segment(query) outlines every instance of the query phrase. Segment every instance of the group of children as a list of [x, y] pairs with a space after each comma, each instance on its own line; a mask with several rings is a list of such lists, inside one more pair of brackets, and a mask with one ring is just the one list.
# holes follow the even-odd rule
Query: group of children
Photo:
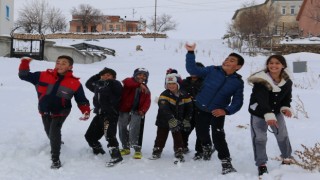
[[[190, 76], [185, 79], [181, 78], [176, 69], [169, 69], [166, 74], [165, 81], [165, 89], [160, 95], [158, 101], [158, 111], [155, 124], [157, 128], [151, 160], [160, 158], [170, 131], [173, 138], [173, 146], [176, 162], [184, 162], [184, 154], [189, 153], [188, 142], [189, 136], [194, 128], [196, 132], [196, 139], [194, 160], [210, 160], [212, 153], [216, 150], [222, 166], [222, 174], [237, 172], [231, 163], [231, 158], [225, 137], [224, 124], [226, 115], [231, 115], [240, 110], [243, 104], [243, 95], [244, 83], [241, 76], [236, 72], [244, 65], [244, 60], [239, 54], [231, 53], [224, 61], [221, 66], [207, 66], [195, 61], [195, 44], [191, 45], [186, 44], [186, 68]], [[116, 72], [110, 68], [105, 68], [98, 73], [89, 78], [85, 85], [90, 91], [94, 93], [93, 102], [95, 116], [85, 134], [85, 138], [95, 154], [106, 154], [99, 141], [104, 135], [108, 143], [108, 147], [111, 159], [106, 166], [112, 166], [122, 161], [122, 156], [131, 154], [131, 147], [134, 151], [133, 159], [142, 159], [141, 151], [144, 117], [150, 106], [151, 100], [151, 94], [147, 84], [149, 76], [148, 70], [144, 68], [135, 69], [132, 77], [128, 77], [121, 82], [116, 79]], [[249, 107], [249, 112], [251, 116], [251, 131], [254, 154], [259, 176], [268, 172], [266, 164], [268, 159], [266, 154], [267, 130], [269, 125], [275, 134], [280, 149], [284, 164], [292, 163], [291, 155], [292, 151], [285, 123], [284, 116], [291, 117], [292, 113], [290, 109], [292, 83], [286, 70], [287, 66], [284, 56], [278, 55], [268, 57], [265, 69], [250, 76], [247, 81], [253, 86]], [[90, 115], [90, 105], [84, 94], [83, 88], [78, 78], [72, 75], [73, 58], [66, 56], [59, 56], [56, 62], [55, 68], [44, 71], [31, 73], [29, 66], [31, 58], [22, 58], [19, 70], [19, 77], [35, 85], [39, 100], [39, 111], [43, 121], [45, 132], [50, 140], [51, 150], [52, 168], [57, 169], [61, 167], [60, 157], [61, 139], [61, 127], [71, 110], [71, 100], [74, 95], [78, 106], [83, 114], [82, 120], [87, 120]], [[119, 148], [119, 143], [116, 137], [117, 125], [119, 129], [119, 135], [122, 145], [122, 149]]]

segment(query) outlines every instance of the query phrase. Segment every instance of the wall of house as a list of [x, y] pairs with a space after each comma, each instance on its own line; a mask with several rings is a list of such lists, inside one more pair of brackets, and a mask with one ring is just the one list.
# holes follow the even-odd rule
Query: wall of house
[[320, 36], [320, 22], [316, 22], [318, 21], [312, 19], [309, 17], [308, 17], [310, 12], [320, 15], [320, 12], [318, 12], [320, 8], [314, 8], [316, 7], [320, 7], [320, 1], [312, 1], [312, 5], [310, 1], [311, 0], [307, 1], [306, 0], [305, 9], [303, 10], [298, 23], [299, 23], [299, 28], [302, 33], [302, 34], [304, 37], [313, 36]]
[[[279, 27], [292, 29], [293, 28], [297, 28], [298, 26], [298, 22], [296, 21], [296, 17], [298, 13], [303, 0], [277, 0], [279, 1], [274, 1], [273, 5], [276, 9], [276, 14], [279, 14], [279, 18], [277, 24]], [[293, 5], [294, 7], [294, 12], [292, 15], [291, 11]], [[282, 13], [283, 9], [285, 9], [285, 14]]]
[[11, 30], [13, 29], [14, 21], [14, 0], [0, 0], [0, 35], [10, 35]]

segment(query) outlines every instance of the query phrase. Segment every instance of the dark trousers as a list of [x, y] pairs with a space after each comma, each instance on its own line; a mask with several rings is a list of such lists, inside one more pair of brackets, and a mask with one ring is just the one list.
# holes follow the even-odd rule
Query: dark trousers
[[201, 142], [202, 142], [202, 146], [209, 146], [211, 145], [210, 134], [210, 127], [211, 125], [212, 133], [212, 141], [218, 153], [218, 157], [221, 161], [221, 159], [229, 158], [231, 156], [230, 155], [227, 143], [225, 138], [224, 125], [225, 120], [225, 116], [219, 117], [214, 117], [211, 113], [205, 112], [200, 110], [198, 113], [198, 123], [196, 123], [197, 135]]
[[90, 147], [102, 146], [101, 145], [99, 141], [105, 134], [106, 141], [107, 139], [108, 143], [107, 147], [117, 147], [120, 145], [119, 144], [116, 137], [117, 129], [117, 118], [113, 119], [108, 119], [104, 116], [102, 115], [96, 115], [91, 122], [86, 132], [85, 137]]
[[67, 117], [68, 116], [55, 116], [55, 117], [48, 115], [43, 115], [42, 118], [43, 123], [45, 132], [50, 140], [51, 150], [52, 159], [58, 159], [60, 155], [61, 143], [61, 129], [64, 122]]
[[[155, 141], [154, 147], [158, 147], [162, 150], [165, 147], [166, 141], [168, 137], [169, 131], [170, 131], [169, 128], [163, 128], [158, 126], [157, 131], [157, 135]], [[179, 131], [172, 133], [174, 148], [175, 153], [179, 148], [183, 148], [183, 142], [182, 133]]]

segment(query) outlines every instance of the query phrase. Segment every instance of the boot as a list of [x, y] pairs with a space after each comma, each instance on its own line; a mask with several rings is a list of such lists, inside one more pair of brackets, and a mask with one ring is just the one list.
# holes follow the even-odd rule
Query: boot
[[201, 152], [196, 152], [193, 158], [193, 160], [199, 160], [203, 158], [203, 153]]
[[62, 167], [61, 162], [59, 158], [60, 157], [52, 157], [52, 160], [51, 169], [60, 169], [58, 168]]
[[174, 157], [175, 155], [176, 160], [173, 162], [176, 164], [179, 162], [184, 162], [185, 161], [184, 158], [183, 152], [183, 148], [178, 148], [175, 152]]
[[258, 167], [258, 175], [261, 176], [266, 173], [268, 173], [267, 166], [266, 165], [262, 165]]
[[102, 154], [102, 155], [106, 153], [105, 152], [101, 145], [102, 144], [98, 144], [98, 145], [92, 147], [93, 152], [95, 155]]
[[135, 146], [133, 147], [135, 151], [133, 158], [136, 159], [141, 159], [142, 158], [141, 147], [142, 146]]
[[207, 160], [207, 161], [211, 159], [211, 156], [213, 152], [212, 146], [208, 145], [207, 146], [203, 146], [203, 160]]
[[222, 166], [222, 173], [223, 175], [234, 172], [237, 172], [236, 169], [234, 169], [231, 163], [231, 158], [226, 158], [221, 160]]
[[123, 159], [121, 155], [120, 151], [118, 147], [111, 147], [110, 146], [109, 151], [111, 158], [109, 162], [108, 161], [106, 166], [111, 167], [123, 161]]
[[152, 158], [150, 159], [159, 159], [161, 157], [162, 151], [159, 147], [154, 147], [153, 150], [152, 154]]

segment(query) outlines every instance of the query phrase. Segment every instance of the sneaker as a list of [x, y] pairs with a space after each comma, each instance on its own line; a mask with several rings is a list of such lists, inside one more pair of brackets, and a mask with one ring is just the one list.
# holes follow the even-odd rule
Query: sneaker
[[190, 151], [188, 147], [184, 147], [186, 148], [183, 148], [183, 152], [184, 154], [188, 154]]
[[203, 158], [203, 153], [201, 152], [196, 152], [193, 158], [193, 160], [199, 160]]
[[266, 165], [262, 165], [258, 167], [258, 175], [261, 176], [266, 173], [268, 173], [267, 166]]
[[283, 159], [281, 164], [284, 165], [290, 165], [295, 163], [295, 160], [291, 158], [285, 158]]
[[131, 153], [130, 150], [131, 149], [121, 149], [120, 152], [122, 156], [127, 155], [129, 155]]
[[62, 167], [61, 163], [59, 159], [55, 160], [52, 160], [51, 169], [60, 169], [58, 168]]
[[102, 155], [106, 153], [102, 147], [101, 146], [97, 146], [92, 148], [93, 152], [95, 155], [102, 154]]
[[222, 166], [222, 173], [223, 175], [234, 172], [237, 172], [235, 168], [234, 169], [231, 163], [231, 158], [226, 158], [221, 160]]
[[142, 153], [140, 152], [135, 152], [133, 156], [134, 159], [141, 159], [142, 157]]
[[117, 164], [121, 163], [123, 160], [124, 159], [120, 156], [121, 157], [115, 158], [110, 159], [110, 161], [106, 163], [107, 168], [108, 167], [112, 167], [116, 165]]

